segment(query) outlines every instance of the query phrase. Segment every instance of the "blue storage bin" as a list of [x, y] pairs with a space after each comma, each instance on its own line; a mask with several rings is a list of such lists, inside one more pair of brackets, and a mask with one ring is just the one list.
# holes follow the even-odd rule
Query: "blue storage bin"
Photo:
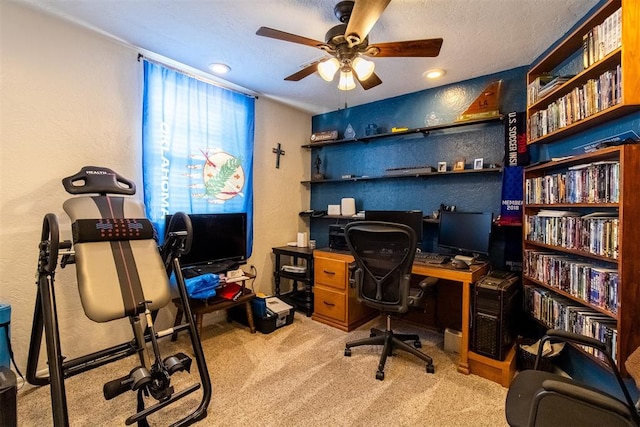
[[257, 297], [253, 299], [252, 298], [251, 302], [253, 313], [255, 317], [263, 318], [267, 317], [266, 304], [266, 300], [263, 298]]
[[10, 369], [10, 360], [9, 343], [7, 338], [10, 334], [11, 306], [8, 304], [0, 303], [0, 325], [5, 325], [0, 328], [0, 366], [3, 366]]

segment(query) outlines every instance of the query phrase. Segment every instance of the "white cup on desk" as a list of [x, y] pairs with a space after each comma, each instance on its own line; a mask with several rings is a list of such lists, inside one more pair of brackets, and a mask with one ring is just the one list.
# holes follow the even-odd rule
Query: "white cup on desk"
[[308, 247], [308, 234], [305, 232], [299, 232], [297, 235], [297, 247]]

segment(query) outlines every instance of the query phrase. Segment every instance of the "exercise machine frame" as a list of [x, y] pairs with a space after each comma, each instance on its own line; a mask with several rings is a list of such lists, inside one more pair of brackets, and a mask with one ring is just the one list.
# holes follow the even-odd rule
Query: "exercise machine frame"
[[[148, 425], [146, 417], [202, 387], [202, 399], [193, 412], [177, 422], [172, 426], [186, 426], [206, 417], [212, 394], [212, 387], [204, 355], [188, 301], [188, 295], [180, 264], [180, 255], [189, 251], [192, 235], [190, 220], [185, 213], [174, 214], [175, 222], [169, 225], [164, 244], [159, 250], [167, 275], [175, 274], [179, 296], [185, 313], [186, 323], [161, 331], [155, 331], [153, 324], [158, 311], [151, 312], [145, 303], [146, 326], [142, 325], [139, 315], [129, 316], [134, 338], [130, 341], [79, 357], [67, 360], [62, 352], [55, 293], [55, 275], [59, 257], [61, 269], [75, 261], [71, 242], [59, 240], [59, 224], [55, 214], [49, 213], [44, 216], [39, 252], [37, 271], [37, 289], [27, 366], [26, 378], [29, 383], [38, 386], [50, 385], [54, 426], [69, 426], [69, 421], [65, 385], [65, 379], [138, 353], [141, 365], [140, 371], [110, 382], [104, 386], [105, 398], [110, 399], [128, 390], [138, 390], [138, 412], [126, 419], [126, 424]], [[174, 373], [181, 370], [190, 370], [191, 359], [182, 353], [163, 360], [160, 359], [158, 340], [184, 330], [188, 330], [201, 381], [174, 394], [169, 377]], [[41, 350], [43, 332], [44, 332], [48, 365], [48, 375], [38, 375], [37, 366]], [[143, 394], [152, 396], [158, 400], [154, 405], [144, 408]], [[149, 358], [147, 343], [150, 343], [155, 357]], [[183, 230], [174, 230], [176, 223], [182, 222]], [[144, 380], [137, 384], [131, 384], [136, 379], [140, 379], [141, 374]], [[143, 372], [149, 374], [147, 379]]]

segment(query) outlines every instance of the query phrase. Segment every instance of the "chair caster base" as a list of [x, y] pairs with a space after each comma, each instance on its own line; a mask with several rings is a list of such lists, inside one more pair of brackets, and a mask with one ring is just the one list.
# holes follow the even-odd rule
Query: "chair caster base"
[[417, 340], [413, 342], [413, 344], [415, 348], [421, 348], [422, 346], [421, 341]]
[[347, 348], [345, 348], [344, 352], [344, 356], [349, 357], [351, 356], [351, 349]]
[[433, 365], [431, 364], [427, 365], [426, 366], [426, 371], [427, 373], [431, 373], [431, 374], [435, 373], [435, 369]]
[[384, 372], [382, 371], [377, 371], [376, 374], [376, 379], [381, 381], [384, 380]]

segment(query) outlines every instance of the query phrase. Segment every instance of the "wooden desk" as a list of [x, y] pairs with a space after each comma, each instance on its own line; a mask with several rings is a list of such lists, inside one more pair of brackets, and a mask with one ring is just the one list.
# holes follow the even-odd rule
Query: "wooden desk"
[[[472, 285], [487, 273], [490, 268], [489, 264], [480, 264], [471, 266], [469, 270], [458, 270], [447, 264], [443, 265], [428, 265], [415, 263], [412, 268], [412, 274], [419, 276], [428, 276], [461, 283], [462, 287], [461, 316], [462, 333], [460, 349], [460, 356], [457, 371], [466, 374], [473, 373], [492, 380], [508, 387], [515, 373], [515, 352], [513, 348], [504, 361], [491, 359], [469, 351], [471, 316], [471, 297]], [[342, 305], [334, 305], [343, 311], [339, 313], [323, 314], [322, 310], [317, 309], [313, 319], [348, 331], [360, 325], [371, 318], [361, 314], [363, 309], [351, 306], [358, 305], [354, 295], [343, 297]], [[349, 252], [322, 248], [314, 251], [314, 257], [329, 260], [335, 260], [347, 264], [354, 262], [353, 258]], [[321, 285], [325, 280], [317, 280], [316, 291], [324, 289]], [[346, 270], [339, 280], [340, 282], [349, 281], [342, 278], [346, 274]], [[316, 274], [322, 274], [322, 268], [316, 268]], [[317, 303], [325, 299], [321, 294], [317, 299]]]
[[460, 357], [457, 370], [462, 373], [466, 374], [470, 374], [469, 363], [469, 333], [471, 306], [471, 290], [472, 284], [488, 273], [489, 268], [489, 264], [484, 264], [472, 265], [469, 270], [462, 270], [454, 269], [445, 265], [428, 265], [415, 263], [412, 268], [412, 274], [417, 275], [434, 277], [445, 280], [450, 280], [462, 283], [462, 333], [460, 349]]

